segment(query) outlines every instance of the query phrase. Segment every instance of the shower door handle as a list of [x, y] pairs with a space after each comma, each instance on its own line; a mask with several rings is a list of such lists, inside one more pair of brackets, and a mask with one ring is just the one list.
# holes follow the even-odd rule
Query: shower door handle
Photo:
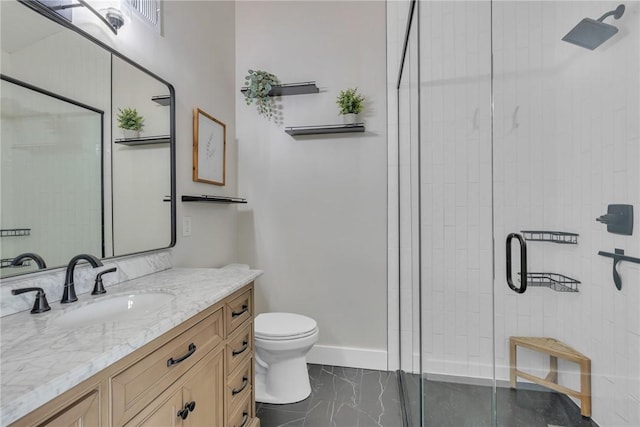
[[[522, 294], [527, 290], [527, 253], [525, 240], [519, 233], [511, 233], [507, 236], [506, 243], [506, 277], [508, 285], [514, 292]], [[511, 242], [514, 237], [518, 240], [520, 247], [520, 274], [521, 282], [520, 287], [515, 287], [512, 276], [512, 253]]]

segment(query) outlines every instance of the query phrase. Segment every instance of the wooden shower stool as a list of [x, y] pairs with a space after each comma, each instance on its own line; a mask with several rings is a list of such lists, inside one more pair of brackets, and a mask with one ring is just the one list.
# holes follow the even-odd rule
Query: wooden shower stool
[[[581, 415], [585, 417], [591, 417], [591, 360], [587, 357], [560, 341], [553, 338], [543, 337], [509, 337], [510, 353], [510, 385], [512, 389], [516, 389], [516, 378], [521, 377], [554, 390], [579, 399], [581, 404]], [[550, 370], [546, 378], [541, 378], [517, 369], [517, 346], [523, 347], [543, 353], [548, 354], [550, 358]], [[580, 392], [576, 391], [558, 384], [558, 358], [579, 364], [580, 368]]]

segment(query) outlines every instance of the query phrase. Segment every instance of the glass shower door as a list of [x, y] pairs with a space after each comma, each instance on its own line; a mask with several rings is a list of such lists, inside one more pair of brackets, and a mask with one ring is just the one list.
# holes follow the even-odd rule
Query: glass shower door
[[[406, 48], [397, 86], [398, 102], [398, 179], [401, 196], [399, 205], [400, 269], [400, 382], [404, 398], [404, 414], [409, 426], [419, 426], [422, 418], [422, 391], [420, 353], [420, 284], [419, 199], [419, 106], [418, 67], [419, 61], [416, 19], [410, 19], [412, 23], [407, 32]], [[411, 9], [413, 14], [415, 18], [415, 9]]]
[[417, 3], [419, 11], [420, 103], [420, 255], [422, 364], [424, 414], [423, 427], [492, 426], [493, 372], [493, 285], [492, 250], [491, 87], [491, 4], [487, 1], [422, 1]]
[[[640, 314], [640, 267], [627, 260], [618, 265], [620, 289], [615, 284], [613, 262], [617, 252], [640, 258], [640, 241], [638, 228], [631, 233], [607, 232], [608, 225], [597, 221], [619, 220], [610, 205], [628, 205], [640, 209], [639, 99], [640, 87], [639, 2], [627, 3], [626, 12], [617, 20], [612, 16], [603, 21], [619, 29], [606, 41], [596, 18], [616, 9], [617, 3], [607, 2], [506, 1], [492, 3], [493, 108], [493, 210], [495, 253], [494, 312], [495, 331], [496, 425], [558, 426], [636, 426], [640, 425]], [[583, 46], [595, 39], [603, 43], [591, 50]], [[582, 26], [584, 18], [591, 18], [591, 29]]]

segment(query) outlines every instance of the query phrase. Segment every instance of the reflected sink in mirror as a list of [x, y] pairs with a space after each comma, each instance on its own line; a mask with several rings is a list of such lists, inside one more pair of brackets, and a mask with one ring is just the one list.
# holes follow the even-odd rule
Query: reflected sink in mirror
[[75, 328], [102, 323], [110, 321], [118, 321], [134, 319], [155, 311], [160, 307], [169, 303], [175, 299], [175, 295], [163, 292], [154, 292], [150, 293], [143, 293], [114, 296], [109, 296], [100, 298], [95, 301], [69, 311], [51, 320], [50, 325], [62, 328]]

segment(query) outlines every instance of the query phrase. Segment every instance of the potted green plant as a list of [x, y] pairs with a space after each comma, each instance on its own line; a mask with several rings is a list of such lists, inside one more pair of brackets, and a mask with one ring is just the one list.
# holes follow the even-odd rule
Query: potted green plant
[[125, 139], [136, 138], [140, 136], [140, 132], [144, 126], [144, 118], [140, 116], [135, 108], [126, 108], [120, 109], [119, 107], [117, 116], [118, 126], [119, 128], [123, 129]]
[[358, 87], [353, 88], [349, 88], [345, 90], [341, 90], [336, 101], [340, 109], [339, 115], [343, 115], [344, 123], [347, 124], [352, 124], [356, 123], [358, 119], [357, 115], [363, 111], [365, 98], [360, 94], [358, 92]]
[[273, 87], [280, 84], [279, 80], [275, 75], [263, 70], [253, 70], [249, 69], [248, 74], [245, 78], [245, 87], [243, 91], [245, 98], [246, 104], [250, 105], [255, 102], [259, 115], [262, 115], [268, 119], [272, 119], [275, 109], [275, 101], [273, 97], [269, 96], [269, 93]]

